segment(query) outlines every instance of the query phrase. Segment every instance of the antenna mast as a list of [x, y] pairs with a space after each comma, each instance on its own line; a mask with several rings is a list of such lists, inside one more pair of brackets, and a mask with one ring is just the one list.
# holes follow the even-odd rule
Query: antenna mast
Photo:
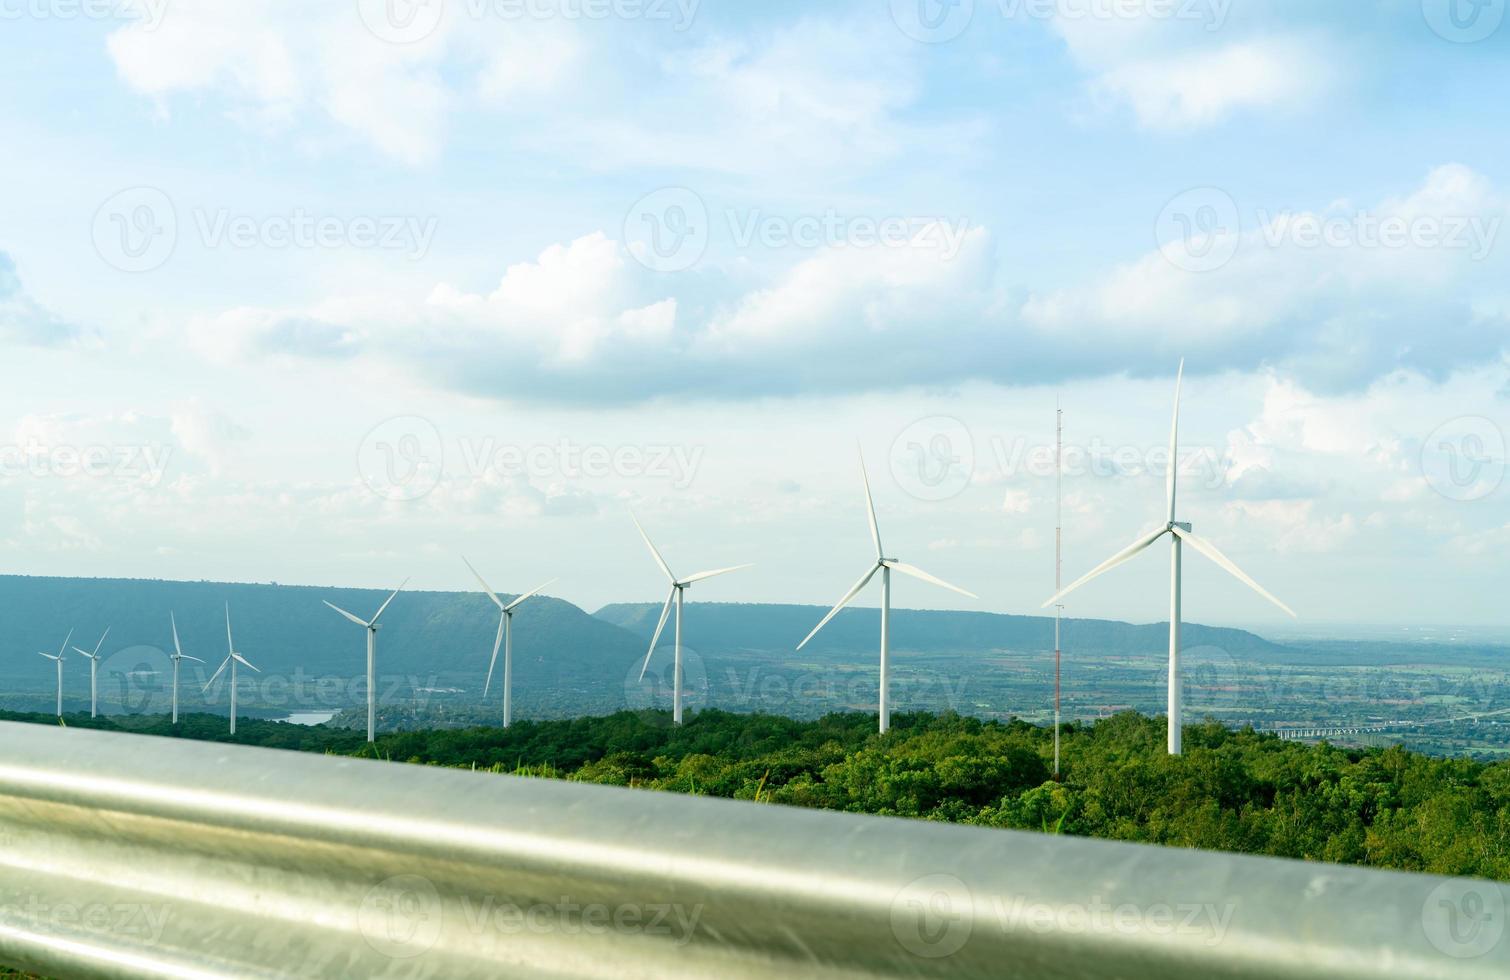
[[[1055, 540], [1055, 594], [1061, 589], [1062, 563], [1062, 413], [1056, 397], [1056, 517]], [[1054, 775], [1057, 780], [1060, 776], [1061, 649], [1060, 632], [1062, 604], [1056, 604], [1055, 621], [1054, 742]]]

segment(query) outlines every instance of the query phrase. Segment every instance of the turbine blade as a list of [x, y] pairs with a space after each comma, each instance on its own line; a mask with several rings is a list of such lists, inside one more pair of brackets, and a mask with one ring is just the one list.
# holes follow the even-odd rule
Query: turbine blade
[[1181, 359], [1178, 371], [1169, 445], [1169, 454], [1166, 484], [1167, 494], [1167, 521], [1171, 523], [1175, 520], [1178, 459], [1177, 453], [1179, 410], [1180, 397], [1182, 384], [1184, 359]]
[[75, 646], [72, 649], [85, 657], [90, 659], [94, 659], [94, 656], [87, 651]]
[[234, 652], [234, 644], [232, 639], [231, 624], [229, 614], [228, 601], [225, 605], [225, 615], [227, 632], [228, 648], [228, 655]]
[[559, 580], [554, 578], [543, 583], [532, 590], [517, 597], [505, 607], [506, 611], [511, 611], [527, 599], [539, 593], [544, 589]]
[[201, 663], [206, 663], [202, 659], [188, 655], [179, 654], [179, 659], [188, 660]]
[[500, 610], [504, 608], [504, 604], [493, 591], [479, 573], [463, 555], [463, 561], [472, 572], [484, 591]]
[[366, 627], [370, 624], [363, 620], [353, 614], [323, 599], [323, 603], [345, 617], [358, 625]]
[[382, 604], [372, 618], [369, 625], [375, 625], [388, 606], [407, 584], [409, 580], [407, 577], [395, 591]]
[[1176, 526], [1173, 531], [1180, 539], [1186, 542], [1262, 596], [1277, 606], [1292, 618], [1298, 618], [1297, 614], [1288, 606], [1259, 585], [1221, 552], [1210, 542]]
[[70, 628], [64, 642], [60, 648], [58, 655], [54, 659], [62, 660], [62, 655], [65, 653], [71, 639], [71, 635], [74, 630]]
[[231, 662], [231, 658], [228, 656], [217, 669], [206, 684], [204, 690], [207, 692], [226, 668]]
[[170, 610], [170, 622], [172, 629], [173, 640], [176, 654], [180, 657], [183, 657], [178, 635], [176, 629], [176, 618]]
[[494, 670], [504, 634], [506, 614], [501, 614], [486, 680], [484, 694], [485, 698], [489, 694], [491, 680]]
[[1044, 602], [1041, 608], [1045, 608], [1056, 603], [1062, 598], [1101, 574], [1129, 560], [1137, 554], [1148, 547], [1169, 530], [1167, 527], [1160, 527], [1148, 533], [1089, 572]]
[[878, 561], [831, 610], [817, 625], [797, 647], [799, 651], [845, 606], [865, 587], [883, 566]]
[[238, 653], [232, 655], [233, 659], [252, 670], [255, 672], [260, 672], [260, 669], [254, 666], [241, 655]]
[[676, 592], [676, 588], [674, 584], [670, 591], [651, 641], [640, 676], [642, 682], [649, 663], [668, 618]]
[[685, 585], [746, 568], [753, 567], [753, 562], [741, 565], [709, 571], [700, 572], [686, 578], [681, 583]]
[[631, 511], [630, 515], [643, 539], [657, 563], [672, 583], [677, 581], [669, 567], [651, 541], [648, 535], [638, 521], [637, 517]]
[[46, 654], [45, 652], [39, 652], [38, 655], [42, 656], [47, 659], [52, 660], [59, 660], [60, 658], [50, 654]]
[[914, 566], [899, 562], [892, 561], [886, 563], [890, 567], [900, 572], [958, 593], [971, 598], [977, 599], [980, 597], [973, 593], [944, 581]]
[[857, 446], [857, 452], [859, 456], [860, 473], [865, 494], [869, 525], [876, 551], [876, 557], [879, 562], [883, 557], [883, 551], [879, 532], [877, 519], [862, 450]]
[[97, 644], [94, 651], [94, 655], [98, 655], [99, 651], [110, 631], [110, 627], [107, 627]]

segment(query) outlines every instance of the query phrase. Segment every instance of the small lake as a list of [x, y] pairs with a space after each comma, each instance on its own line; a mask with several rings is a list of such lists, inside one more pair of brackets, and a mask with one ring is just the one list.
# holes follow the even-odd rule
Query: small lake
[[304, 725], [317, 725], [325, 723], [331, 720], [337, 712], [332, 710], [326, 711], [312, 711], [292, 713], [280, 720], [290, 723]]

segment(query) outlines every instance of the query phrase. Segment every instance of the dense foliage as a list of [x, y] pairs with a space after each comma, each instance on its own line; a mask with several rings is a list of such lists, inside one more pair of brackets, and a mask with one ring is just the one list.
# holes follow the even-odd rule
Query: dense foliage
[[[389, 733], [369, 747], [357, 731], [251, 720], [241, 721], [236, 742], [378, 758], [841, 810], [1460, 875], [1510, 879], [1510, 764], [1424, 756], [1397, 747], [1359, 751], [1298, 743], [1209, 724], [1187, 727], [1183, 757], [1165, 755], [1163, 721], [1130, 713], [1064, 731], [1062, 782], [1052, 780], [1052, 731], [1019, 722], [1003, 724], [952, 715], [898, 714], [890, 734], [877, 735], [874, 716], [841, 713], [813, 721], [708, 710], [675, 728], [663, 712], [632, 712], [566, 721], [521, 722], [512, 727]], [[193, 714], [174, 733], [163, 718], [67, 719], [73, 725], [228, 740], [224, 718]]]

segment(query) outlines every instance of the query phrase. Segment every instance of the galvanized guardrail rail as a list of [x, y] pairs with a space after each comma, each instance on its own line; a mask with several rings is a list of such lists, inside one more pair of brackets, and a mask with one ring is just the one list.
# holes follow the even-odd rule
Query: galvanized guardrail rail
[[129, 735], [0, 723], [0, 960], [57, 977], [665, 977], [672, 976], [1136, 978], [1502, 978], [1510, 974], [1510, 937], [1503, 936], [1508, 889], [1489, 883], [803, 810], [766, 805]]

